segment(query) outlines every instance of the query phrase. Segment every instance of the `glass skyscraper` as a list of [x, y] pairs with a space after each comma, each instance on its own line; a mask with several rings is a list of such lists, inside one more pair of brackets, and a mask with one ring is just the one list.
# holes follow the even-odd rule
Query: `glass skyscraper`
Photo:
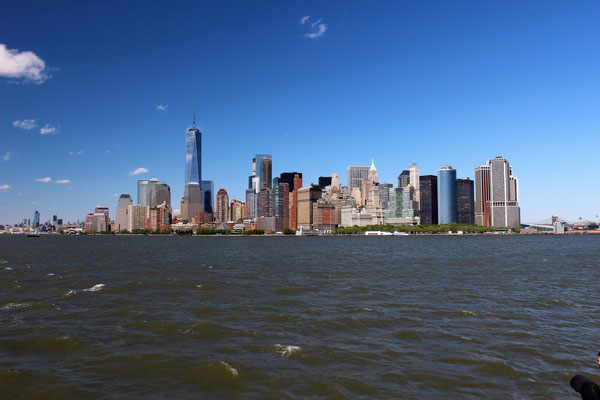
[[447, 165], [438, 170], [438, 216], [439, 224], [448, 224], [457, 222], [456, 217], [456, 170]]
[[195, 115], [194, 117], [194, 126], [188, 129], [186, 135], [186, 147], [185, 170], [185, 184], [192, 182], [201, 183], [202, 176], [201, 171], [201, 159], [202, 135], [199, 129], [195, 128]]
[[33, 226], [36, 227], [38, 227], [40, 223], [40, 215], [39, 211], [36, 210], [34, 214], [33, 222]]

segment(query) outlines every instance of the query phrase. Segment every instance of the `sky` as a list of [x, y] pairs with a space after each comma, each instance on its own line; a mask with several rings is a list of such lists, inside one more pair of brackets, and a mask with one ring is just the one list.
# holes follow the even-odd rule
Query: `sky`
[[397, 184], [397, 176], [412, 163], [418, 163], [421, 175], [434, 174], [446, 163], [456, 168], [458, 177], [474, 179], [474, 168], [499, 154], [509, 160], [519, 181], [522, 222], [533, 222], [555, 215], [573, 222], [580, 217], [594, 221], [600, 212], [597, 164], [600, 134], [600, 0], [498, 0], [292, 1], [219, 1], [169, 2], [113, 1], [91, 2], [4, 1], [0, 15], [0, 224], [13, 224], [40, 211], [42, 222], [56, 214], [66, 221], [82, 220], [97, 205], [109, 206], [114, 217], [118, 195], [129, 192], [136, 201], [137, 179], [157, 177], [171, 186], [173, 208], [177, 210], [184, 188], [185, 131], [192, 125], [192, 108], [195, 101], [197, 125], [203, 133], [202, 177], [227, 190], [231, 198], [244, 200], [254, 153], [273, 154], [273, 176], [288, 171], [302, 171], [305, 185], [336, 172], [346, 185], [348, 165], [370, 165], [373, 158], [381, 181]]

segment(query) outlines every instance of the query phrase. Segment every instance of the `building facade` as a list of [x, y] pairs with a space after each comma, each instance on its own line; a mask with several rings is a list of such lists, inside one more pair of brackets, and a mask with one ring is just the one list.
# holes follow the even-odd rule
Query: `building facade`
[[447, 165], [441, 168], [438, 172], [438, 179], [437, 183], [438, 189], [438, 216], [439, 224], [450, 224], [456, 222], [456, 170]]
[[349, 166], [347, 170], [349, 192], [352, 193], [353, 189], [356, 188], [361, 189], [363, 180], [368, 178], [368, 175], [370, 168], [369, 166]]
[[229, 198], [228, 194], [226, 190], [222, 188], [218, 192], [216, 196], [216, 202], [215, 219], [216, 223], [223, 223], [229, 221]]
[[438, 224], [438, 201], [437, 180], [437, 176], [433, 175], [425, 175], [420, 177], [419, 183], [420, 185], [420, 223], [425, 225]]
[[471, 225], [475, 223], [475, 205], [474, 186], [474, 182], [468, 178], [464, 179], [456, 179], [456, 213], [457, 223], [462, 224]]
[[129, 205], [133, 205], [133, 200], [129, 194], [122, 194], [119, 199], [117, 204], [116, 221], [116, 231], [121, 231], [127, 229], [127, 210]]

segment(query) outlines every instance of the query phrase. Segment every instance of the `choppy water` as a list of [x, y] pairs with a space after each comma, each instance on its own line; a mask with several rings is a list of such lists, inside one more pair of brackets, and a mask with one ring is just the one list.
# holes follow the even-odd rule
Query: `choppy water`
[[569, 378], [578, 371], [599, 379], [594, 364], [599, 347], [600, 287], [600, 237], [271, 237], [49, 237], [33, 238], [0, 236], [0, 391], [2, 398], [226, 398], [254, 399], [319, 398], [384, 398], [433, 399], [437, 398], [532, 399], [579, 398], [569, 387]]

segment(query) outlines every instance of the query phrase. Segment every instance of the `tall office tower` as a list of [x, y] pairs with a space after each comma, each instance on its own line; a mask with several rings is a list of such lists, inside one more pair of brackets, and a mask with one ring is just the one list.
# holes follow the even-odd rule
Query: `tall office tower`
[[257, 192], [264, 189], [272, 188], [272, 155], [268, 154], [256, 154], [253, 160], [253, 175], [259, 178], [259, 184], [257, 190]]
[[215, 194], [214, 189], [214, 181], [204, 180], [200, 182], [200, 184], [203, 194], [204, 212], [209, 213], [214, 213], [214, 203], [215, 205], [214, 198]]
[[[420, 200], [420, 189], [419, 170], [415, 162], [409, 166], [409, 181], [410, 185], [414, 188], [414, 199], [418, 204]], [[419, 208], [417, 203], [417, 209]]]
[[184, 195], [181, 201], [180, 210], [180, 216], [182, 220], [187, 222], [191, 222], [192, 218], [200, 213], [204, 212], [203, 194], [202, 189], [199, 183], [195, 182], [191, 182], [186, 185], [184, 191]]
[[374, 161], [372, 158], [372, 163], [369, 169], [368, 175], [367, 178], [370, 182], [374, 183], [378, 183], [378, 172], [375, 166]]
[[222, 188], [218, 192], [216, 196], [216, 212], [215, 219], [216, 223], [223, 223], [229, 221], [229, 197], [226, 190]]
[[438, 188], [438, 216], [439, 224], [448, 224], [456, 222], [456, 170], [447, 165], [441, 168], [438, 172], [438, 180], [437, 184]]
[[145, 228], [149, 229], [152, 231], [157, 231], [163, 229], [168, 229], [171, 223], [171, 207], [165, 203], [161, 203], [163, 204], [153, 207], [149, 207], [148, 214], [147, 218], [145, 222]]
[[280, 218], [281, 220], [281, 229], [290, 227], [290, 207], [289, 184], [285, 182], [280, 182], [279, 178], [273, 178], [273, 198], [272, 202], [273, 206], [273, 217]]
[[185, 184], [192, 182], [201, 183], [202, 179], [201, 167], [202, 155], [201, 157], [202, 141], [202, 135], [199, 129], [195, 128], [195, 105], [194, 103], [193, 126], [187, 130], [186, 137], [186, 146], [185, 169]]
[[137, 204], [140, 205], [147, 205], [149, 180], [147, 179], [141, 179], [143, 180], [138, 180], [137, 195]]
[[57, 215], [53, 215], [52, 224], [54, 226], [58, 225], [57, 224], [58, 219]]
[[301, 227], [304, 229], [311, 229], [313, 222], [313, 205], [320, 198], [322, 193], [321, 188], [317, 185], [312, 185], [298, 189], [298, 219], [297, 224], [299, 229]]
[[400, 218], [414, 218], [418, 215], [418, 211], [417, 207], [418, 203], [415, 200], [415, 192], [414, 188], [410, 184], [404, 187], [397, 188], [396, 193], [396, 199], [398, 206], [399, 215], [397, 216]]
[[121, 231], [126, 229], [127, 225], [127, 210], [129, 205], [133, 205], [133, 200], [129, 194], [122, 194], [118, 201], [116, 215], [116, 231]]
[[164, 203], [171, 207], [171, 196], [170, 187], [166, 183], [155, 178], [153, 178], [148, 182], [147, 191], [147, 198], [146, 205], [151, 207], [155, 207]]
[[39, 211], [36, 210], [34, 214], [33, 222], [32, 226], [37, 227], [40, 225], [40, 215]]
[[403, 170], [401, 174], [398, 177], [398, 187], [401, 188], [406, 186], [410, 184], [410, 172], [407, 170]]
[[491, 225], [497, 227], [520, 227], [520, 210], [518, 202], [517, 183], [517, 179], [512, 176], [512, 169], [508, 161], [501, 157], [497, 157], [488, 161], [490, 169], [490, 197], [489, 204]]
[[318, 185], [324, 188], [328, 186], [332, 186], [332, 177], [328, 176], [322, 176], [318, 178]]
[[362, 181], [368, 178], [370, 167], [366, 166], [349, 166], [347, 170], [348, 178], [348, 184], [349, 192], [352, 193], [353, 189], [357, 188], [361, 191], [362, 185]]
[[245, 203], [241, 201], [234, 199], [232, 199], [230, 203], [230, 208], [229, 206], [230, 212], [230, 221], [235, 222], [239, 220], [240, 219], [244, 219], [245, 217]]
[[456, 218], [458, 223], [461, 224], [471, 225], [475, 223], [475, 207], [474, 186], [474, 182], [468, 178], [464, 179], [456, 179]]
[[301, 187], [302, 173], [296, 172], [284, 172], [280, 174], [279, 181], [281, 183], [287, 183], [289, 186], [289, 192], [291, 193], [294, 191], [295, 187], [295, 176], [298, 175], [300, 180], [300, 186], [298, 187]]
[[149, 215], [149, 211], [150, 207], [143, 205], [129, 205], [127, 209], [127, 230], [131, 231], [135, 229], [145, 229], [146, 220]]
[[389, 195], [389, 188], [393, 188], [393, 185], [388, 183], [382, 183], [378, 185], [379, 195], [380, 202], [383, 209], [387, 209], [388, 207]]
[[510, 186], [510, 201], [513, 201], [518, 202], [518, 180], [516, 177], [512, 176], [512, 168], [511, 166]]
[[475, 167], [475, 223], [478, 225], [490, 226], [489, 212], [486, 219], [486, 204], [489, 204], [490, 198], [490, 169], [489, 165]]
[[255, 219], [257, 215], [257, 194], [254, 189], [251, 188], [246, 190], [246, 218], [253, 219]]
[[303, 183], [302, 176], [301, 174], [295, 174], [293, 182], [293, 191], [290, 192], [289, 199], [289, 212], [290, 228], [294, 230], [298, 228], [298, 190], [302, 187]]
[[340, 185], [339, 176], [337, 173], [333, 173], [331, 177], [331, 184], [332, 188], [340, 189]]
[[433, 175], [425, 175], [420, 177], [420, 210], [421, 224], [427, 225], [434, 224], [438, 224], [438, 201], [437, 180], [437, 176]]

